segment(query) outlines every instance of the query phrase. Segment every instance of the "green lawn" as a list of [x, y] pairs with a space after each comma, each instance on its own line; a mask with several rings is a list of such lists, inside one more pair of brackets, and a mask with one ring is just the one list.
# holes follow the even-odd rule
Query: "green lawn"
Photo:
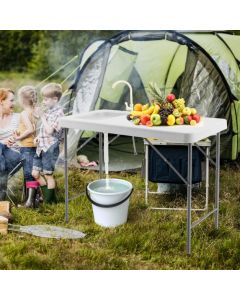
[[[57, 176], [59, 204], [51, 206], [45, 205], [37, 210], [30, 210], [13, 208], [14, 224], [28, 225], [33, 224], [45, 224], [63, 226], [83, 231], [87, 234], [86, 238], [77, 241], [46, 239], [19, 233], [9, 232], [8, 236], [0, 236], [0, 269], [240, 269], [240, 169], [239, 162], [225, 163], [221, 166], [221, 195], [220, 218], [220, 230], [215, 230], [212, 217], [208, 219], [193, 230], [192, 249], [192, 256], [187, 256], [185, 251], [186, 239], [186, 212], [174, 212], [152, 211], [147, 208], [144, 203], [144, 184], [139, 172], [135, 174], [123, 173], [111, 174], [112, 177], [123, 178], [133, 183], [135, 189], [130, 202], [128, 223], [113, 229], [105, 229], [94, 224], [91, 206], [85, 196], [81, 196], [70, 202], [70, 223], [64, 224], [64, 178], [62, 170], [58, 171]], [[98, 177], [98, 173], [75, 170], [70, 171], [70, 192], [72, 196], [79, 195], [85, 185]], [[31, 79], [31, 75], [14, 73], [0, 73], [0, 87], [9, 87], [15, 90], [24, 84], [36, 84], [37, 82]], [[18, 194], [19, 200], [22, 180], [14, 180], [12, 184], [14, 189]], [[174, 195], [159, 198], [165, 204], [172, 204]], [[203, 204], [203, 191], [197, 195], [200, 200], [196, 205]], [[182, 197], [177, 197], [176, 204], [182, 204], [186, 202]], [[196, 219], [201, 215], [193, 212], [193, 218]]]
[[[99, 227], [94, 223], [91, 206], [85, 195], [81, 196], [70, 202], [70, 223], [64, 224], [64, 191], [63, 184], [64, 178], [62, 170], [57, 172], [58, 192], [60, 202], [56, 206], [45, 205], [37, 210], [32, 210], [13, 208], [14, 223], [23, 225], [40, 224], [58, 225], [80, 230], [88, 235], [82, 240], [60, 240], [40, 238], [20, 233], [11, 232], [6, 236], [0, 236], [0, 269], [240, 269], [240, 263], [240, 196], [240, 183], [239, 161], [234, 163], [223, 163], [221, 171], [221, 193], [220, 230], [215, 230], [212, 217], [208, 219], [193, 230], [192, 245], [192, 256], [187, 256], [185, 252], [186, 238], [186, 212], [166, 212], [149, 210], [144, 203], [144, 185], [140, 173], [133, 174], [121, 173], [111, 174], [112, 177], [123, 178], [132, 182], [135, 189], [130, 202], [128, 223], [113, 229]], [[78, 196], [88, 182], [98, 178], [98, 173], [82, 171], [71, 169], [70, 174], [70, 196]], [[158, 198], [152, 200], [172, 205], [175, 195]], [[201, 201], [194, 201], [196, 206], [203, 204], [203, 191], [193, 196]], [[178, 196], [175, 204], [182, 204], [186, 201], [182, 196]], [[201, 214], [193, 212], [193, 218], [197, 219]]]

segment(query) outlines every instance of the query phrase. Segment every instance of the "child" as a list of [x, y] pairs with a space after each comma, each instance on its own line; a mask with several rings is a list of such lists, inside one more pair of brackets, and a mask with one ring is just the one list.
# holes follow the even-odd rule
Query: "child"
[[[37, 148], [33, 163], [33, 169], [32, 174], [35, 179], [39, 182], [41, 188], [45, 199], [47, 203], [52, 203], [56, 202], [55, 187], [55, 181], [53, 175], [55, 165], [59, 155], [59, 145], [63, 137], [63, 131], [59, 125], [59, 118], [64, 116], [63, 109], [59, 106], [58, 101], [60, 100], [62, 93], [62, 88], [60, 84], [51, 83], [44, 86], [41, 91], [41, 94], [43, 98], [43, 104], [47, 109], [45, 113], [40, 109], [39, 109], [38, 113], [41, 118], [42, 123], [40, 127], [39, 133], [36, 139]], [[42, 175], [39, 173], [42, 172]]]
[[34, 114], [35, 110], [35, 106], [37, 102], [37, 94], [35, 88], [32, 86], [24, 86], [18, 90], [18, 98], [20, 105], [23, 109], [20, 115], [20, 120], [19, 125], [17, 131], [15, 131], [13, 136], [15, 141], [17, 141], [20, 146], [20, 150], [23, 160], [24, 158], [23, 164], [24, 180], [25, 180], [27, 195], [27, 199], [24, 206], [28, 208], [38, 206], [35, 202], [37, 194], [37, 191], [39, 184], [32, 175], [33, 158], [36, 152], [36, 148], [34, 144], [36, 124], [36, 120]]

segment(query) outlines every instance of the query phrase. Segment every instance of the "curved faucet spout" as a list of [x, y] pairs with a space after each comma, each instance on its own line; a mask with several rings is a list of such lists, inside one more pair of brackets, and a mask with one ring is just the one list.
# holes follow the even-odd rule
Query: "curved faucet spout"
[[120, 80], [115, 82], [114, 82], [112, 86], [112, 88], [114, 88], [120, 83], [126, 84], [129, 88], [130, 94], [130, 107], [127, 102], [125, 102], [126, 110], [128, 111], [132, 111], [133, 109], [133, 92], [132, 87], [130, 83], [124, 80]]

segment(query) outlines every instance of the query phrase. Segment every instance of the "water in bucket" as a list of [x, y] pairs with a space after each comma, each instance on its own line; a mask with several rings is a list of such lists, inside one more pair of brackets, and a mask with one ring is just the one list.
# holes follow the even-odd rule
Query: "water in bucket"
[[126, 186], [121, 183], [113, 181], [111, 181], [108, 179], [105, 180], [105, 185], [96, 186], [94, 190], [99, 193], [107, 193], [105, 194], [112, 193], [119, 193], [124, 192], [130, 189]]

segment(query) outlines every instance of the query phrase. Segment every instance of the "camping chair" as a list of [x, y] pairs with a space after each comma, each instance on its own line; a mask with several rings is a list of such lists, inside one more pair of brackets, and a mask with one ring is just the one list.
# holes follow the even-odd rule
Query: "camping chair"
[[[24, 159], [22, 159], [10, 172], [8, 175], [8, 181], [6, 195], [10, 201], [14, 206], [16, 206], [15, 201], [14, 203], [13, 199], [15, 196], [15, 194], [11, 187], [9, 183], [11, 180], [18, 172], [22, 167], [23, 165]], [[23, 200], [23, 197], [25, 193], [25, 186], [23, 183], [22, 195], [21, 200]]]

